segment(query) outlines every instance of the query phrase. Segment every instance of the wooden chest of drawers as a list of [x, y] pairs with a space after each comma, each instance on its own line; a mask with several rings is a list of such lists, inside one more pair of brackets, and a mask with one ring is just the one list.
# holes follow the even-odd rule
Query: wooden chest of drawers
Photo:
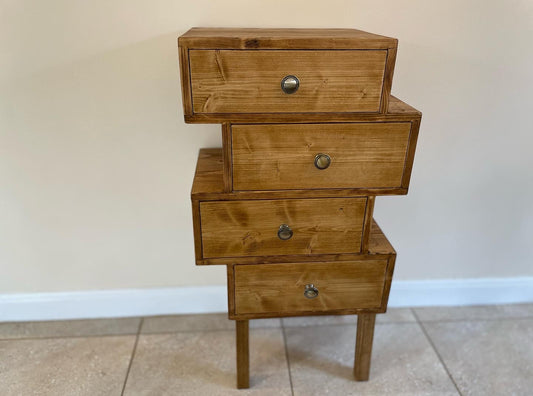
[[229, 318], [237, 321], [237, 384], [239, 388], [248, 387], [248, 320], [256, 318], [330, 314], [358, 314], [354, 375], [357, 380], [368, 380], [375, 314], [386, 312], [396, 253], [372, 218], [375, 196], [407, 194], [422, 113], [390, 95], [397, 45], [396, 39], [348, 29], [212, 29], [194, 28], [179, 38], [180, 59], [185, 122], [222, 122], [222, 148], [201, 149], [191, 195], [193, 212], [196, 263], [200, 265], [221, 264], [227, 266]]

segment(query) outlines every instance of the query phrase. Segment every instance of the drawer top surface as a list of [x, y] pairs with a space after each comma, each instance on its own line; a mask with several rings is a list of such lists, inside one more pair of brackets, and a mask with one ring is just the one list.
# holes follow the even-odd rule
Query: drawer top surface
[[297, 29], [293, 28], [277, 29], [237, 28], [202, 28], [194, 27], [181, 36], [178, 42], [180, 47], [219, 49], [380, 49], [397, 48], [397, 39], [370, 33], [354, 29]]

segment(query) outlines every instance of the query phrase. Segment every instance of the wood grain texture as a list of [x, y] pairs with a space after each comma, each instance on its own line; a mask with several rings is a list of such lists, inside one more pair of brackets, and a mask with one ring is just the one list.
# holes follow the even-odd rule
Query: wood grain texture
[[414, 119], [411, 124], [412, 124], [411, 131], [407, 153], [407, 157], [405, 163], [405, 167], [403, 175], [401, 184], [404, 189], [409, 187], [412, 170], [415, 154], [418, 137], [421, 119]]
[[222, 125], [222, 138], [223, 166], [223, 172], [224, 192], [233, 192], [233, 179], [232, 172], [233, 174], [232, 161], [232, 146], [230, 125], [227, 122]]
[[228, 264], [226, 268], [227, 276], [228, 310], [228, 314], [230, 317], [234, 316], [235, 311], [234, 300], [235, 302], [234, 295], [234, 265], [232, 264]]
[[319, 262], [361, 260], [362, 261], [374, 259], [377, 254], [373, 253], [367, 257], [361, 253], [343, 253], [340, 254], [300, 255], [286, 255], [264, 256], [253, 256], [249, 257], [245, 256], [240, 257], [216, 258], [210, 258], [199, 260], [195, 263], [198, 265], [232, 265], [230, 264], [241, 265], [268, 264], [294, 262], [300, 262], [304, 259], [308, 262]]
[[[309, 314], [315, 312], [359, 308], [381, 308], [384, 282], [388, 262], [385, 258], [379, 260], [323, 262], [319, 263], [302, 263], [235, 266], [235, 311], [236, 315], [242, 314], [283, 313], [305, 312]], [[309, 299], [304, 296], [305, 284], [313, 284], [319, 291], [317, 298]]]
[[359, 314], [357, 322], [356, 348], [355, 352], [354, 371], [354, 376], [357, 381], [367, 381], [369, 378], [372, 349], [375, 324], [375, 314]]
[[396, 48], [392, 48], [387, 51], [386, 66], [384, 75], [384, 79], [382, 87], [381, 103], [380, 112], [384, 113], [388, 112], [389, 103], [393, 77], [394, 70], [395, 66], [397, 49]]
[[[411, 122], [381, 123], [289, 124], [232, 125], [233, 185], [235, 190], [270, 190], [293, 189], [347, 188], [402, 188], [402, 180], [406, 163], [411, 127]], [[320, 153], [328, 154], [332, 161], [327, 169], [318, 169], [314, 163], [315, 156]]]
[[392, 245], [387, 238], [375, 220], [373, 219], [371, 226], [370, 234], [369, 239], [369, 254], [388, 254], [395, 255], [396, 253]]
[[187, 48], [180, 48], [179, 51], [180, 73], [183, 106], [184, 110], [184, 114], [193, 114], [192, 102], [190, 78], [189, 59], [188, 52]]
[[396, 121], [411, 121], [413, 117], [421, 118], [421, 113], [410, 106], [400, 101], [392, 96], [389, 96], [389, 108], [387, 113], [340, 113], [336, 112], [294, 113], [280, 113], [270, 114], [262, 113], [200, 114], [196, 114], [184, 113], [185, 122], [192, 123], [220, 123], [224, 122], [243, 123], [300, 123], [323, 122], [368, 122], [391, 121], [391, 116]]
[[396, 254], [391, 254], [389, 258], [387, 269], [384, 286], [384, 292], [382, 298], [382, 307], [386, 307], [388, 302], [391, 286], [394, 270], [395, 268]]
[[370, 236], [372, 227], [373, 219], [373, 215], [375, 203], [375, 196], [369, 196], [368, 198], [365, 216], [363, 232], [362, 244], [361, 253], [368, 253], [370, 246]]
[[199, 201], [192, 200], [191, 205], [192, 203], [193, 228], [193, 232], [195, 244], [195, 257], [197, 262], [203, 259], [202, 248], [201, 222], [200, 219], [200, 205]]
[[249, 388], [249, 320], [238, 320], [236, 323], [236, 358], [237, 380], [237, 388], [240, 389]]
[[252, 49], [351, 49], [355, 48], [366, 49], [380, 49], [397, 48], [397, 39], [353, 29], [297, 29], [293, 28], [275, 29], [245, 28], [208, 28], [194, 27], [179, 37], [178, 46], [189, 48]]
[[[296, 51], [282, 50], [259, 51], [255, 50], [190, 50], [189, 55], [193, 109], [193, 113], [249, 113], [342, 112], [380, 112], [380, 107], [387, 54], [387, 50], [352, 50], [332, 51], [324, 50], [316, 51], [300, 50]], [[299, 90], [292, 94], [287, 94], [282, 91], [280, 84], [282, 79], [288, 75], [296, 75], [300, 82]]]
[[225, 192], [224, 178], [223, 173], [223, 160], [222, 149], [218, 148], [200, 149], [197, 168], [190, 197], [194, 200], [232, 200], [257, 199], [311, 198], [332, 197], [343, 197], [373, 195], [403, 195], [407, 193], [407, 188], [400, 187], [388, 188], [324, 189], [300, 190], [265, 190], [235, 191], [231, 193]]
[[[229, 265], [232, 269], [231, 274], [228, 268], [228, 284], [233, 283], [228, 290], [228, 297], [234, 300], [230, 304], [229, 318], [234, 320], [276, 317], [333, 314], [337, 315], [371, 313], [382, 313], [386, 311], [390, 289], [396, 253], [375, 221], [372, 226], [372, 231], [370, 237], [369, 254], [305, 256], [305, 264], [297, 260], [303, 257], [278, 256], [272, 257], [257, 257], [258, 261], [248, 258], [242, 258], [242, 263], [237, 259], [226, 259], [234, 262]], [[326, 310], [317, 310], [309, 311], [302, 309], [290, 311], [288, 307], [282, 311], [256, 312], [237, 312], [236, 303], [236, 281], [242, 285], [242, 281], [236, 280], [235, 269], [250, 266], [260, 270], [253, 270], [252, 274], [265, 270], [264, 283], [262, 287], [268, 289], [272, 283], [276, 289], [278, 285], [277, 278], [270, 278], [268, 272], [271, 267], [276, 270], [272, 270], [287, 281], [286, 276], [292, 276], [298, 281], [305, 282], [305, 278], [298, 277], [298, 268], [311, 271], [312, 265], [327, 266], [329, 262], [355, 268], [352, 264], [356, 263], [363, 272], [362, 277], [353, 278], [349, 276], [344, 277], [345, 282], [355, 282], [356, 287], [358, 281], [365, 277], [364, 268], [371, 268], [370, 274], [377, 269], [373, 266], [375, 262], [386, 263], [386, 267], [380, 274], [381, 280], [380, 287], [382, 291], [380, 301], [373, 307], [365, 307], [361, 305], [353, 305], [347, 308], [335, 308], [329, 305]], [[262, 293], [249, 292], [246, 298], [251, 300], [252, 304], [264, 305]], [[285, 291], [293, 290], [295, 284], [291, 284]], [[302, 296], [296, 292], [298, 301]], [[279, 268], [289, 268], [280, 272]], [[328, 272], [334, 267], [327, 267]], [[271, 284], [268, 279], [275, 279]], [[343, 282], [343, 287], [347, 287]], [[376, 297], [376, 301], [380, 298]]]
[[[200, 203], [200, 212], [203, 258], [303, 254], [307, 255], [337, 253], [357, 253], [361, 251], [362, 235], [367, 198], [328, 198], [324, 199], [260, 200], [232, 201], [209, 201]], [[293, 231], [293, 237], [287, 240], [282, 240], [276, 235], [281, 224], [288, 224]]]

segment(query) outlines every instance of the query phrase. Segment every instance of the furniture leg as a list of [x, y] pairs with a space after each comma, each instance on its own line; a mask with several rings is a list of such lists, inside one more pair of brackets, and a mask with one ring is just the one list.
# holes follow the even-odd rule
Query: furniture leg
[[236, 335], [237, 367], [237, 389], [249, 388], [249, 320], [238, 320], [236, 323]]
[[359, 314], [357, 322], [356, 348], [355, 351], [354, 376], [356, 381], [367, 381], [369, 378], [373, 339], [375, 323], [375, 318], [376, 314]]

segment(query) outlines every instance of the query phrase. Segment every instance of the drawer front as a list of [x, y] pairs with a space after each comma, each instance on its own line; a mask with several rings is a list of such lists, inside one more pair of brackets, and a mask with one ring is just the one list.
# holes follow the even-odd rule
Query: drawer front
[[[191, 94], [193, 112], [199, 114], [228, 113], [281, 113], [304, 112], [379, 112], [380, 108], [387, 57], [387, 50], [191, 50], [189, 52]], [[299, 85], [297, 91], [289, 94], [282, 91], [282, 79], [290, 75], [298, 77]]]
[[[402, 186], [402, 180], [407, 161], [411, 127], [411, 122], [392, 122], [386, 123], [330, 124], [277, 124], [255, 125], [232, 125], [233, 190], [269, 190], [292, 189], [345, 188], [392, 188]], [[318, 154], [325, 154], [327, 162], [314, 164]]]
[[200, 217], [203, 258], [281, 255], [359, 253], [361, 249], [365, 215], [368, 199], [362, 198], [287, 199], [279, 200], [208, 201], [200, 203]]
[[388, 260], [383, 258], [378, 260], [363, 260], [359, 261], [308, 263], [244, 265], [234, 265], [234, 285], [235, 315], [256, 314], [268, 314], [279, 313], [279, 315], [357, 309], [375, 309], [381, 307], [384, 291]]

